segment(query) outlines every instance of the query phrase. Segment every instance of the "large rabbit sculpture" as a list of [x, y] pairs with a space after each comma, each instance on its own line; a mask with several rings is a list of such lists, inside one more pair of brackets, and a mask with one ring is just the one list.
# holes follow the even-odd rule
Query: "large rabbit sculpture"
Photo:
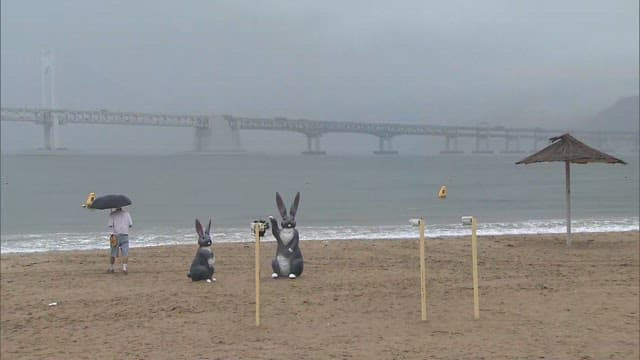
[[282, 218], [282, 229], [279, 229], [277, 221], [271, 216], [269, 216], [273, 235], [277, 241], [277, 246], [276, 255], [272, 262], [272, 267], [273, 271], [272, 278], [276, 279], [281, 276], [287, 276], [291, 279], [295, 279], [296, 277], [300, 276], [303, 271], [303, 259], [302, 254], [299, 248], [299, 236], [298, 232], [295, 228], [296, 224], [295, 217], [298, 207], [300, 199], [300, 194], [298, 191], [288, 214], [280, 193], [276, 193], [276, 201], [279, 212]]
[[213, 276], [215, 269], [214, 267], [215, 263], [215, 255], [210, 247], [212, 243], [210, 232], [212, 223], [211, 218], [205, 231], [203, 231], [203, 227], [198, 219], [195, 219], [195, 226], [198, 236], [198, 243], [199, 247], [196, 253], [187, 276], [194, 281], [206, 280], [208, 283], [216, 280]]

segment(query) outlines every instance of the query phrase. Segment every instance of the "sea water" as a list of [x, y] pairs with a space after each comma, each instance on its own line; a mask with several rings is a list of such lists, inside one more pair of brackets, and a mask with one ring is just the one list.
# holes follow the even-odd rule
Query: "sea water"
[[[212, 218], [214, 243], [254, 241], [250, 226], [253, 220], [279, 217], [275, 201], [275, 193], [280, 192], [288, 208], [297, 192], [302, 194], [296, 221], [302, 240], [417, 238], [417, 228], [408, 223], [411, 218], [424, 217], [427, 228], [426, 237], [443, 237], [468, 234], [470, 229], [461, 225], [461, 216], [475, 216], [478, 220], [478, 235], [560, 233], [566, 232], [565, 173], [564, 163], [514, 164], [527, 155], [341, 156], [266, 155], [262, 154], [227, 155], [178, 154], [170, 155], [98, 155], [68, 154], [46, 155], [36, 154], [3, 154], [1, 160], [1, 252], [6, 253], [108, 248], [107, 210], [89, 210], [81, 207], [88, 194], [126, 194], [134, 203], [128, 207], [134, 222], [130, 237], [132, 247], [178, 244], [196, 244], [195, 218], [206, 224]], [[571, 166], [571, 211], [573, 232], [602, 232], [639, 230], [639, 163], [637, 154], [621, 156], [628, 165], [591, 164]], [[447, 186], [448, 193], [445, 199], [437, 198], [441, 185]], [[273, 242], [273, 236], [267, 235], [264, 240]]]

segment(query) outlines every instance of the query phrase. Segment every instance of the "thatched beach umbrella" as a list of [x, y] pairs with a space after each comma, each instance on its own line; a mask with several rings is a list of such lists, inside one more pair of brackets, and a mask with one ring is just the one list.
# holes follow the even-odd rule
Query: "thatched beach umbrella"
[[517, 164], [528, 164], [540, 162], [544, 162], [565, 161], [566, 202], [567, 232], [566, 245], [571, 246], [571, 213], [570, 190], [570, 163], [584, 164], [594, 162], [616, 164], [627, 164], [621, 160], [586, 145], [567, 133], [560, 136], [550, 138], [551, 144], [537, 152], [516, 163]]

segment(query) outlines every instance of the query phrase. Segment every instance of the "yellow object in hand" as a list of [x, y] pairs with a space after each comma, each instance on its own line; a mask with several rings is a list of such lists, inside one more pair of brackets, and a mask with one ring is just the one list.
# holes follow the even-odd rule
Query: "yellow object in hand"
[[96, 197], [96, 195], [94, 192], [90, 192], [88, 196], [83, 207], [91, 207]]

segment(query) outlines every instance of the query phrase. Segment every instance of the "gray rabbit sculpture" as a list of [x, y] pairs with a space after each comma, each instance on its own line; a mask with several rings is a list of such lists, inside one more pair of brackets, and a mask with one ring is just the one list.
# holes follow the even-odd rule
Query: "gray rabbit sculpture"
[[287, 276], [291, 279], [294, 279], [302, 274], [303, 270], [303, 259], [302, 254], [299, 248], [299, 236], [298, 232], [295, 228], [296, 224], [295, 217], [298, 207], [300, 199], [300, 192], [296, 194], [295, 198], [288, 214], [285, 206], [280, 194], [276, 192], [276, 201], [279, 212], [282, 218], [282, 229], [279, 228], [277, 222], [272, 215], [269, 218], [271, 223], [272, 233], [277, 241], [276, 257], [272, 261], [272, 267], [273, 271], [272, 278], [276, 279], [281, 276]]
[[203, 227], [197, 218], [195, 222], [196, 231], [198, 235], [198, 243], [199, 247], [196, 253], [187, 276], [194, 281], [206, 280], [208, 282], [217, 281], [213, 276], [215, 270], [214, 266], [215, 264], [215, 255], [210, 247], [212, 243], [210, 232], [212, 223], [211, 218], [205, 231], [203, 231]]

